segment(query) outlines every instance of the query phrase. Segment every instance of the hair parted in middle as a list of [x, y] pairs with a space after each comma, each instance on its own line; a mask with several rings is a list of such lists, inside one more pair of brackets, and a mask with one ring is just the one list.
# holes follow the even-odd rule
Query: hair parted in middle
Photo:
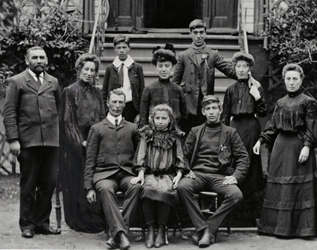
[[174, 129], [175, 121], [175, 119], [173, 113], [173, 109], [167, 104], [159, 104], [152, 108], [151, 112], [150, 121], [151, 119], [150, 125], [151, 127], [155, 127], [154, 119], [156, 112], [160, 111], [164, 111], [168, 114], [170, 121], [170, 125], [169, 123], [168, 129], [170, 130]]
[[288, 63], [290, 64], [286, 64], [283, 68], [282, 73], [283, 78], [284, 78], [287, 71], [295, 71], [299, 72], [300, 76], [302, 80], [305, 78], [305, 75], [303, 70], [302, 67], [297, 64], [293, 63]]
[[155, 47], [152, 52], [153, 53], [152, 60], [152, 64], [156, 66], [157, 62], [161, 62], [170, 61], [174, 66], [177, 62], [176, 55], [174, 47], [172, 44], [167, 43], [164, 48], [162, 48], [159, 46]]
[[248, 54], [245, 52], [238, 51], [240, 52], [236, 52], [233, 56], [232, 59], [232, 63], [234, 67], [235, 67], [238, 61], [243, 61], [247, 62], [249, 67], [253, 67], [254, 65], [254, 59], [252, 55], [250, 54]]
[[80, 71], [83, 67], [86, 62], [93, 62], [95, 65], [95, 72], [97, 73], [99, 69], [99, 65], [100, 63], [98, 57], [96, 55], [88, 53], [84, 53], [76, 60], [75, 67], [77, 72], [81, 72]]

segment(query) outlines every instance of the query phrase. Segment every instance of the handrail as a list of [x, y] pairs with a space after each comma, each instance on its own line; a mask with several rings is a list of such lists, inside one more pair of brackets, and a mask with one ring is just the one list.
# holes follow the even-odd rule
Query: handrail
[[90, 53], [94, 52], [93, 51], [94, 44], [96, 33], [97, 28], [99, 20], [99, 17], [101, 12], [102, 0], [100, 0], [100, 4], [98, 8], [98, 12], [96, 18], [95, 16], [94, 28], [93, 26], [93, 31], [90, 43], [89, 52]]
[[240, 29], [239, 33], [241, 36], [241, 28], [242, 30], [242, 36], [241, 38], [243, 42], [243, 47], [244, 51], [248, 54], [249, 52], [248, 45], [248, 41], [246, 27], [246, 18], [247, 8], [244, 7], [244, 0], [240, 0], [239, 2], [240, 2], [239, 6], [240, 10], [240, 14], [241, 14], [240, 18], [240, 22], [239, 29]]

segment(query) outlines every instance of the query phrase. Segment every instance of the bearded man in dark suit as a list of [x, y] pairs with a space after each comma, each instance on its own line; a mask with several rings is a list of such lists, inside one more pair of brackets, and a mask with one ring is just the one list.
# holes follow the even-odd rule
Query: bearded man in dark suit
[[22, 232], [22, 236], [26, 238], [32, 238], [34, 233], [43, 234], [59, 234], [60, 230], [52, 229], [49, 224], [49, 218], [52, 207], [51, 200], [56, 184], [56, 175], [59, 141], [59, 114], [61, 99], [61, 93], [57, 79], [45, 72], [45, 67], [48, 61], [45, 51], [40, 47], [33, 47], [27, 50], [25, 61], [28, 67], [25, 71], [8, 79], [8, 85], [9, 89], [6, 97], [4, 109], [4, 122], [6, 133], [6, 138], [9, 143], [11, 152], [18, 157], [20, 164], [21, 177], [20, 184], [20, 215], [19, 224]]

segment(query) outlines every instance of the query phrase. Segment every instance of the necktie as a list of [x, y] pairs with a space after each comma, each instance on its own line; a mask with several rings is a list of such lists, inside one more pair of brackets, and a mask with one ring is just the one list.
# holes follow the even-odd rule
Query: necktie
[[118, 85], [121, 87], [123, 87], [124, 73], [124, 64], [122, 63], [120, 70], [119, 68], [118, 77]]
[[115, 119], [115, 126], [118, 127], [119, 126], [118, 121], [118, 119]]
[[40, 76], [37, 76], [37, 82], [39, 88], [41, 85]]

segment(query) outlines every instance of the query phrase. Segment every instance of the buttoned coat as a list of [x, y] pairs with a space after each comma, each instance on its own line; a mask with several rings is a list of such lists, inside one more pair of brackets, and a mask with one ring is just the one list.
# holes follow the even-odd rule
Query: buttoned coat
[[[194, 49], [191, 47], [183, 52], [179, 53], [178, 59], [172, 80], [174, 82], [182, 87], [186, 100], [188, 113], [193, 115], [197, 115], [198, 100], [199, 94], [200, 85], [206, 84], [206, 93], [202, 93], [207, 95], [214, 94], [215, 76], [215, 70], [216, 68], [226, 75], [231, 78], [236, 78], [235, 72], [230, 62], [224, 60], [224, 58], [219, 54], [217, 50], [212, 50], [206, 46], [203, 50], [202, 55], [204, 55], [205, 59], [202, 59], [201, 65], [197, 65]], [[202, 81], [204, 82], [198, 83], [198, 75], [202, 73]]]
[[8, 79], [8, 90], [5, 102], [4, 111], [4, 122], [7, 142], [16, 138], [20, 143], [22, 148], [25, 148], [37, 146], [42, 146], [59, 147], [59, 112], [61, 104], [61, 92], [57, 79], [45, 72], [43, 81], [40, 87], [30, 73], [27, 68], [25, 71]]
[[121, 169], [129, 173], [134, 176], [132, 169], [134, 154], [138, 144], [139, 138], [136, 125], [123, 119], [122, 120], [118, 127], [114, 126], [106, 117], [103, 121], [92, 126], [89, 132], [87, 143], [86, 160], [84, 180], [84, 188], [87, 189], [93, 188], [95, 183], [103, 179], [110, 177]]
[[[221, 124], [220, 144], [218, 150], [218, 159], [220, 163], [220, 166], [218, 170], [218, 174], [229, 175], [233, 175], [240, 184], [246, 176], [249, 169], [249, 157], [247, 152], [242, 141], [237, 132], [234, 128]], [[192, 128], [186, 140], [185, 145], [185, 163], [189, 165], [191, 170], [194, 167], [197, 161], [197, 154], [200, 142], [205, 130], [206, 126], [205, 124]]]
[[[133, 104], [136, 110], [140, 112], [140, 101], [145, 84], [144, 83], [144, 78], [143, 69], [140, 63], [135, 62], [129, 67], [128, 68], [128, 76], [130, 81], [132, 93], [132, 98]], [[120, 88], [122, 87], [118, 82], [118, 69], [112, 64], [106, 67], [105, 75], [103, 83], [102, 94], [105, 105], [105, 110], [108, 111], [108, 107], [106, 104], [107, 98], [110, 91], [114, 89]]]

